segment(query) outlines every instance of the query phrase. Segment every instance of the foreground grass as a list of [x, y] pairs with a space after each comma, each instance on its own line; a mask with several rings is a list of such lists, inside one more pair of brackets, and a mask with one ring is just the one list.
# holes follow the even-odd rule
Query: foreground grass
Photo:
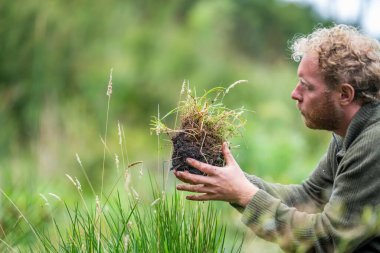
[[64, 224], [58, 222], [56, 217], [52, 216], [54, 228], [46, 229], [39, 229], [28, 221], [26, 215], [22, 214], [24, 220], [28, 225], [34, 238], [28, 245], [19, 245], [17, 240], [12, 241], [2, 240], [0, 244], [0, 252], [241, 252], [243, 243], [243, 237], [236, 238], [233, 242], [226, 243], [227, 227], [219, 223], [220, 217], [212, 203], [188, 202], [177, 192], [172, 193], [160, 192], [152, 186], [152, 195], [155, 200], [151, 203], [142, 203], [132, 195], [127, 200], [123, 200], [120, 194], [116, 193], [113, 200], [109, 199], [108, 203], [102, 206], [98, 201], [92, 208], [85, 207], [79, 203], [73, 206], [65, 205], [67, 218]]
[[[24, 213], [6, 192], [1, 189], [1, 194], [17, 214], [18, 218], [14, 228], [21, 226], [20, 230], [2, 231], [3, 235], [0, 239], [0, 252], [7, 252], [169, 252], [177, 252], [181, 253], [194, 252], [241, 252], [244, 237], [235, 235], [235, 239], [227, 241], [227, 227], [220, 223], [220, 212], [210, 203], [184, 201], [184, 196], [175, 191], [171, 193], [161, 190], [156, 181], [149, 174], [150, 184], [150, 189], [144, 189], [144, 195], [150, 195], [153, 201], [149, 203], [140, 199], [138, 193], [129, 184], [131, 175], [128, 169], [141, 162], [130, 163], [128, 155], [123, 127], [118, 123], [119, 150], [111, 153], [110, 146], [107, 142], [109, 113], [112, 90], [112, 69], [107, 89], [107, 108], [105, 132], [101, 140], [103, 144], [103, 158], [101, 174], [101, 188], [96, 191], [90, 180], [78, 154], [75, 155], [95, 200], [89, 203], [82, 190], [82, 186], [78, 179], [67, 174], [66, 176], [76, 188], [78, 195], [70, 198], [70, 203], [53, 194], [65, 208], [63, 212], [54, 212], [55, 208], [50, 205], [45, 195], [39, 194], [45, 202], [43, 206], [48, 206], [50, 211], [42, 223], [34, 219], [30, 221], [28, 213]], [[104, 181], [107, 154], [115, 157], [115, 166], [118, 172], [117, 179], [111, 186], [111, 190], [106, 193]], [[116, 189], [124, 173], [125, 178], [124, 184], [130, 195], [120, 194]], [[36, 208], [42, 210], [40, 204], [31, 202]], [[166, 186], [163, 179], [163, 188]], [[16, 231], [21, 231], [22, 236]], [[23, 237], [28, 239], [19, 240]]]

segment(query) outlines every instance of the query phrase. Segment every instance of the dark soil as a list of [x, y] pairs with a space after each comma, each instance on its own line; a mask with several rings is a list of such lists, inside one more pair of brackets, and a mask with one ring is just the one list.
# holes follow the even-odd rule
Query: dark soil
[[203, 175], [204, 173], [190, 166], [186, 162], [186, 158], [193, 158], [199, 161], [213, 165], [219, 167], [224, 165], [224, 160], [222, 155], [221, 150], [222, 141], [214, 137], [206, 132], [202, 132], [200, 136], [195, 136], [185, 132], [181, 132], [172, 137], [173, 148], [172, 161], [172, 170], [175, 169], [179, 171], [188, 171], [193, 174]]

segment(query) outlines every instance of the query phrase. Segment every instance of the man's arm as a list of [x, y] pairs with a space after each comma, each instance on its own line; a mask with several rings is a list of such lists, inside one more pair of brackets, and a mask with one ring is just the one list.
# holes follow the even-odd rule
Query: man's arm
[[[254, 175], [245, 174], [249, 181], [260, 189], [266, 192], [272, 196], [278, 199], [283, 203], [290, 207], [295, 207], [300, 211], [311, 213], [321, 212], [324, 206], [328, 201], [331, 194], [331, 190], [333, 185], [333, 171], [331, 162], [332, 160], [330, 156], [334, 156], [333, 150], [335, 146], [333, 142], [331, 142], [328, 153], [323, 156], [318, 165], [308, 179], [301, 184], [294, 184], [286, 185], [275, 183], [269, 183]], [[232, 205], [240, 211], [242, 211], [242, 209], [235, 205]]]
[[371, 240], [378, 232], [378, 209], [380, 202], [379, 192], [380, 192], [379, 176], [380, 152], [373, 147], [379, 147], [380, 143], [379, 138], [369, 138], [362, 137], [366, 141], [358, 141], [358, 145], [347, 152], [341, 162], [335, 175], [334, 186], [330, 197], [322, 212], [314, 214], [310, 214], [288, 206], [262, 189], [257, 192], [243, 213], [242, 221], [254, 231], [259, 236], [268, 240], [277, 242], [283, 249], [291, 251], [297, 249], [312, 249], [317, 252], [351, 252], [365, 241]]
[[[245, 174], [249, 181], [254, 184], [260, 189], [263, 190], [272, 196], [280, 200], [289, 207], [296, 207], [298, 211], [303, 211], [311, 213], [321, 212], [326, 203], [328, 202], [331, 195], [331, 191], [333, 186], [333, 179], [337, 169], [333, 169], [337, 166], [333, 164], [335, 160], [335, 155], [337, 151], [337, 141], [333, 138], [330, 143], [326, 153], [320, 160], [318, 164], [309, 177], [301, 184], [296, 184], [286, 185], [275, 183], [269, 183], [254, 175]], [[243, 210], [235, 205], [232, 205], [240, 211]]]
[[[351, 250], [364, 241], [373, 237], [372, 228], [366, 220], [362, 220], [360, 216], [365, 208], [370, 208], [378, 205], [380, 186], [377, 175], [380, 162], [379, 150], [366, 150], [364, 146], [356, 148], [352, 153], [346, 154], [346, 158], [342, 160], [339, 169], [339, 173], [335, 175], [334, 186], [329, 201], [321, 212], [312, 214], [293, 207], [276, 197], [262, 189], [257, 188], [249, 192], [252, 197], [243, 214], [242, 221], [258, 235], [268, 240], [277, 242], [284, 250], [307, 249], [312, 248], [319, 252], [332, 252], [341, 246]], [[214, 187], [225, 170], [220, 168], [192, 161], [191, 165], [205, 172], [207, 177], [185, 173], [176, 173], [177, 178], [194, 185], [179, 185], [177, 189], [203, 193], [199, 195], [190, 195], [187, 199], [198, 200], [223, 200], [245, 206], [238, 201], [231, 201], [239, 198], [232, 197], [238, 194], [239, 185], [234, 185], [235, 191], [228, 191], [229, 197], [224, 199], [222, 193], [218, 195], [218, 189], [224, 186]], [[240, 168], [236, 167], [231, 163], [227, 163], [229, 168], [229, 179], [236, 175], [240, 179], [235, 181], [236, 183], [243, 182], [239, 173]], [[380, 140], [372, 139], [360, 142], [362, 143], [375, 142]], [[370, 147], [379, 147], [380, 143], [371, 143]], [[233, 156], [223, 148], [224, 155]], [[318, 184], [317, 179], [312, 182]], [[240, 185], [245, 188], [245, 183]], [[318, 172], [323, 173], [323, 170]]]
[[[190, 160], [189, 164], [204, 172], [208, 177], [193, 175], [187, 172], [175, 172], [175, 175], [181, 180], [191, 185], [180, 185], [176, 188], [179, 190], [195, 192], [199, 193], [203, 190], [212, 191], [217, 191], [217, 185], [213, 185], [212, 182], [217, 182], [221, 191], [231, 190], [231, 193], [238, 196], [229, 197], [224, 193], [219, 192], [222, 196], [217, 196], [205, 191], [203, 195], [196, 195], [188, 196], [187, 199], [198, 200], [222, 200], [230, 202], [236, 209], [242, 212], [253, 195], [250, 191], [256, 192], [258, 188], [263, 190], [290, 207], [296, 207], [300, 210], [314, 213], [320, 211], [326, 202], [327, 203], [332, 186], [331, 166], [327, 154], [322, 158], [317, 168], [305, 182], [299, 185], [284, 185], [273, 183], [268, 183], [258, 177], [244, 173], [234, 159], [226, 144], [222, 149], [227, 164], [223, 169], [195, 161]], [[240, 194], [246, 195], [245, 204], [240, 204], [238, 199]], [[331, 141], [328, 154], [333, 154], [334, 145]], [[249, 185], [248, 181], [254, 185]]]

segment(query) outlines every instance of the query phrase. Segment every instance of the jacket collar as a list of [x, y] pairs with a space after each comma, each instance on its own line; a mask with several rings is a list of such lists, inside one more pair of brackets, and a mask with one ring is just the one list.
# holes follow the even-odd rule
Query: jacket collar
[[357, 112], [349, 125], [346, 136], [343, 138], [333, 133], [334, 141], [335, 139], [339, 152], [338, 150], [337, 157], [343, 157], [346, 151], [357, 137], [365, 128], [374, 123], [380, 121], [380, 100], [375, 102], [369, 103], [362, 106], [358, 112]]

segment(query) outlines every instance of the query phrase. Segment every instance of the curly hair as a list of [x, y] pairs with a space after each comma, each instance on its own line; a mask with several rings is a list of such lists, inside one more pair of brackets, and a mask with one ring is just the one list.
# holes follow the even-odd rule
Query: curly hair
[[380, 43], [376, 40], [369, 37], [360, 32], [354, 27], [340, 24], [329, 28], [316, 28], [313, 33], [307, 36], [296, 37], [291, 45], [292, 57], [295, 61], [299, 61], [304, 54], [316, 54], [319, 61], [319, 67], [326, 83], [330, 89], [334, 89], [341, 84], [346, 83], [350, 84], [355, 90], [355, 98], [365, 103], [380, 100]]

